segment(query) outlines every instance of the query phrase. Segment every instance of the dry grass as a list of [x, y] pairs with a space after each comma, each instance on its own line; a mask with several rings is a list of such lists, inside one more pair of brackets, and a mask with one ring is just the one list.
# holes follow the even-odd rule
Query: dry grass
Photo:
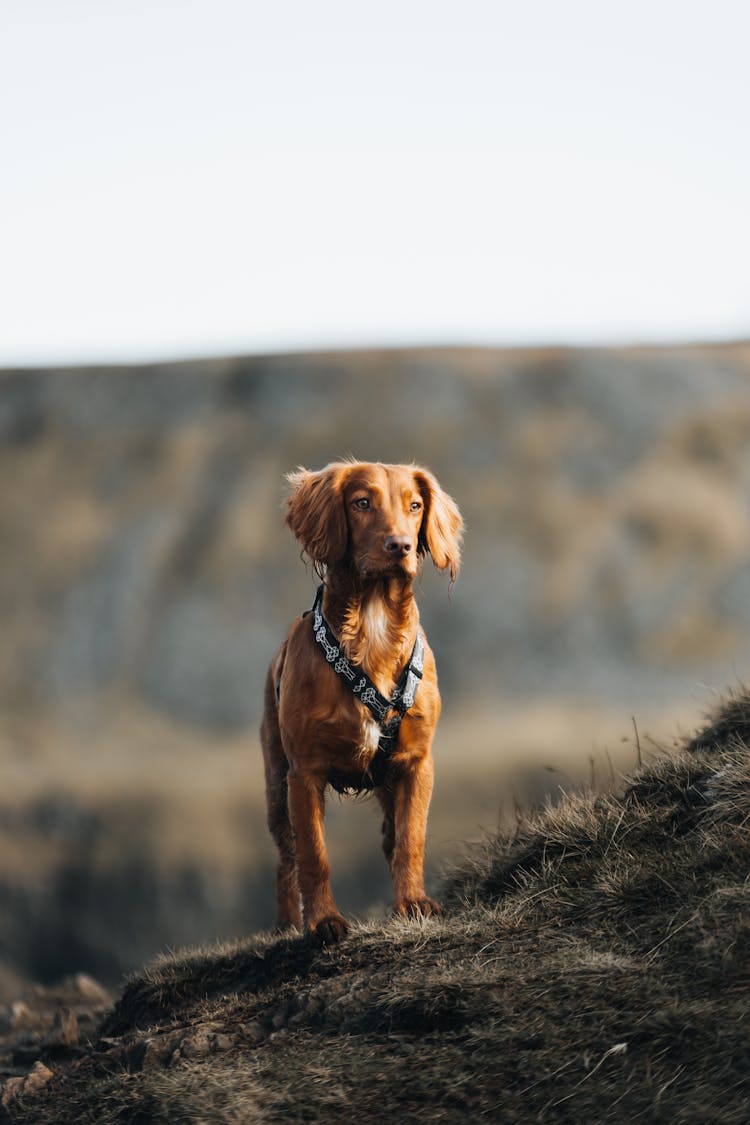
[[622, 795], [574, 795], [478, 845], [448, 879], [443, 892], [448, 911], [444, 921], [360, 926], [340, 948], [324, 949], [305, 939], [261, 935], [251, 941], [164, 957], [133, 979], [102, 1027], [102, 1038], [77, 1058], [57, 1060], [43, 1090], [8, 1101], [8, 1121], [63, 1125], [67, 1122], [347, 1122], [359, 1120], [647, 1121], [743, 1125], [750, 1117], [750, 992], [750, 890], [746, 877], [750, 860], [750, 693], [737, 694], [675, 758], [660, 758], [634, 774]]

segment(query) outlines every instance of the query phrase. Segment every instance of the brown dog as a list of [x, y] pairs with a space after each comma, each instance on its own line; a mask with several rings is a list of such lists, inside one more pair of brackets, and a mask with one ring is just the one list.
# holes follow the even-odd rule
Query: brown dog
[[285, 519], [324, 580], [314, 611], [297, 619], [268, 671], [261, 736], [266, 774], [268, 824], [280, 852], [277, 873], [277, 927], [304, 927], [325, 942], [337, 942], [349, 929], [332, 897], [324, 838], [324, 793], [327, 783], [340, 791], [373, 789], [383, 809], [383, 847], [392, 875], [395, 892], [394, 910], [401, 915], [439, 914], [439, 906], [424, 893], [423, 866], [426, 824], [433, 780], [431, 742], [441, 708], [434, 659], [421, 630], [412, 588], [423, 556], [429, 552], [437, 568], [455, 577], [459, 569], [462, 520], [456, 505], [427, 470], [413, 466], [335, 462], [319, 472], [292, 472]]

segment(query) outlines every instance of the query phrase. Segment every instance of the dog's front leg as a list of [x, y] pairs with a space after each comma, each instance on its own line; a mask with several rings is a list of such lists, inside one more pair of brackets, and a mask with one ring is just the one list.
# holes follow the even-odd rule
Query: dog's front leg
[[348, 924], [336, 907], [330, 887], [330, 870], [324, 840], [324, 781], [312, 774], [291, 770], [288, 776], [289, 815], [294, 835], [299, 886], [303, 905], [303, 916], [306, 929], [314, 933], [325, 943], [337, 942], [347, 934]]
[[426, 895], [424, 884], [424, 858], [427, 818], [433, 783], [433, 762], [429, 751], [418, 764], [404, 770], [393, 782], [393, 807], [395, 838], [391, 859], [391, 868], [395, 891], [394, 910], [397, 914], [415, 917], [441, 914], [440, 906]]

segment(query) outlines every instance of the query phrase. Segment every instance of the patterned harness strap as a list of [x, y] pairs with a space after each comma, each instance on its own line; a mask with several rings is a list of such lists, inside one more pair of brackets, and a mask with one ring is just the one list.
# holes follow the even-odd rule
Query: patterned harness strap
[[[356, 697], [369, 708], [380, 728], [381, 734], [376, 752], [367, 771], [368, 779], [373, 786], [383, 784], [389, 758], [397, 744], [400, 725], [404, 714], [413, 705], [418, 687], [423, 674], [424, 658], [424, 643], [418, 630], [411, 657], [390, 698], [383, 696], [363, 669], [349, 661], [322, 613], [323, 587], [322, 583], [318, 589], [312, 611], [314, 636], [328, 663]], [[390, 712], [395, 712], [390, 719], [386, 719]]]

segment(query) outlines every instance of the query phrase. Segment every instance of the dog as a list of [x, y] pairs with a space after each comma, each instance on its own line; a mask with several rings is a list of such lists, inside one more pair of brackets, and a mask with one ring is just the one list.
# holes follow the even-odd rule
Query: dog
[[332, 897], [324, 835], [324, 795], [328, 784], [341, 792], [373, 790], [383, 810], [382, 844], [394, 885], [394, 913], [412, 917], [438, 915], [441, 907], [425, 893], [423, 868], [427, 817], [433, 783], [431, 745], [441, 706], [434, 658], [421, 629], [413, 588], [423, 557], [429, 553], [435, 566], [455, 580], [459, 569], [463, 523], [458, 508], [430, 472], [418, 466], [337, 461], [316, 472], [300, 469], [287, 476], [286, 521], [322, 580], [314, 610], [296, 619], [269, 668], [261, 733], [265, 771], [268, 825], [279, 852], [276, 883], [277, 929], [302, 928], [325, 944], [338, 942], [349, 930]]

